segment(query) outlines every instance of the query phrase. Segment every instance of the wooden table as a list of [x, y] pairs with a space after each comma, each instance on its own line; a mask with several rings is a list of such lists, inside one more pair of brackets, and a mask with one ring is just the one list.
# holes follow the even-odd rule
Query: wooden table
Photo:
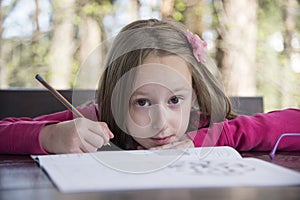
[[[286, 200], [291, 199], [300, 199], [300, 187], [239, 187], [217, 188], [182, 189], [145, 190], [129, 191], [109, 191], [103, 192], [81, 193], [63, 194], [59, 192], [48, 177], [29, 156], [0, 155], [0, 199], [10, 199], [8, 200], [19, 199], [25, 200], [40, 199], [46, 200], [59, 199], [68, 200], [85, 199], [89, 200], [100, 199], [141, 199], [145, 200], [150, 199], [170, 199], [174, 200], [178, 199], [182, 200], [195, 199], [239, 199], [237, 200], [246, 199], [282, 199]], [[277, 154], [273, 163], [295, 170], [300, 171], [300, 152], [281, 152]], [[267, 152], [241, 152], [243, 157], [254, 157], [271, 162]]]

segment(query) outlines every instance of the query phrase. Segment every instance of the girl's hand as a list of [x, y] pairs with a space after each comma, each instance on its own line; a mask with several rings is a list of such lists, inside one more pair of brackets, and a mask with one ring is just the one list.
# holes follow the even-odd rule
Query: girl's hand
[[185, 135], [179, 140], [175, 142], [173, 142], [160, 146], [149, 148], [152, 150], [169, 149], [173, 149], [186, 148], [190, 148], [194, 147], [194, 144], [191, 138], [188, 137], [187, 134], [183, 134]]
[[97, 122], [84, 118], [78, 118], [73, 120], [63, 122], [55, 124], [48, 125], [43, 128], [40, 134], [40, 140], [41, 144], [45, 151], [49, 153], [73, 153], [92, 152], [96, 152], [98, 148], [102, 147], [104, 145], [109, 143], [109, 139], [113, 138], [114, 136], [110, 131], [105, 122]]

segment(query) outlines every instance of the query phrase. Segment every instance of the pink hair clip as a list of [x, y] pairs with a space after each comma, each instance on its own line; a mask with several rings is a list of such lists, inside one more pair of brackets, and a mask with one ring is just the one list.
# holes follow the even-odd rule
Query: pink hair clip
[[203, 65], [205, 62], [204, 55], [206, 54], [207, 48], [207, 43], [200, 38], [197, 34], [193, 34], [191, 31], [187, 30], [186, 34], [187, 38], [193, 49], [193, 53], [198, 62], [202, 63]]

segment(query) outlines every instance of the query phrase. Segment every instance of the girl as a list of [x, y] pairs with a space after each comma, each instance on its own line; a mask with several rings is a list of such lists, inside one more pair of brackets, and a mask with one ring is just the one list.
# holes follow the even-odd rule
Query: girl
[[[187, 31], [178, 23], [153, 19], [136, 21], [124, 27], [116, 37], [108, 54], [105, 64], [105, 70], [99, 82], [97, 103], [79, 109], [86, 118], [74, 119], [70, 111], [66, 111], [43, 116], [32, 119], [24, 118], [8, 118], [0, 122], [0, 153], [29, 154], [66, 153], [93, 152], [110, 142], [122, 149], [153, 149], [176, 148], [222, 145], [232, 146], [238, 150], [271, 150], [277, 139], [281, 134], [289, 132], [300, 132], [300, 109], [289, 109], [251, 116], [237, 116], [232, 112], [230, 102], [219, 83], [207, 68], [213, 66], [206, 55], [206, 44], [197, 36]], [[292, 140], [283, 140], [279, 146], [280, 150], [300, 150], [300, 140], [296, 138]]]

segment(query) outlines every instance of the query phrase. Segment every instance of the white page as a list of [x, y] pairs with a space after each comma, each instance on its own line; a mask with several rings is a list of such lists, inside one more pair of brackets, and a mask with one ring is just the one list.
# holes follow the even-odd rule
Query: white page
[[128, 151], [106, 152], [100, 152], [88, 154], [72, 154], [56, 155], [38, 156], [40, 164], [46, 171], [60, 191], [65, 192], [78, 192], [108, 190], [125, 190], [144, 189], [167, 188], [220, 187], [243, 186], [271, 186], [300, 185], [300, 173], [253, 158], [241, 159], [240, 155], [234, 150], [228, 147], [216, 147], [212, 148], [197, 148], [189, 149], [183, 153], [179, 150], [147, 151]]

